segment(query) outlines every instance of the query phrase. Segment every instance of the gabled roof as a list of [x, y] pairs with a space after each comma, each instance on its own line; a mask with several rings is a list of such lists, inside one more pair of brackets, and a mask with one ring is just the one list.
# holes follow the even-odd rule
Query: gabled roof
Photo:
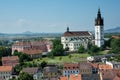
[[0, 66], [0, 72], [8, 72], [12, 71], [13, 67], [11, 66]]
[[2, 61], [7, 61], [5, 60], [14, 61], [19, 60], [18, 56], [9, 56], [5, 57], [2, 57]]
[[42, 54], [42, 50], [36, 49], [25, 49], [24, 48], [23, 53], [29, 54], [27, 55], [38, 54]]
[[34, 74], [38, 72], [39, 70], [39, 68], [37, 67], [32, 67], [30, 68], [24, 68], [23, 67], [22, 72], [30, 73], [28, 74]]
[[72, 70], [79, 69], [79, 67], [78, 63], [64, 63], [63, 69], [64, 67], [65, 70], [69, 69], [67, 70]]
[[48, 67], [44, 67], [43, 71], [46, 72], [47, 72], [50, 73], [48, 72], [52, 73], [56, 73], [58, 70], [56, 66], [46, 66]]
[[61, 36], [90, 36], [92, 34], [88, 31], [68, 31], [70, 32], [66, 32]]

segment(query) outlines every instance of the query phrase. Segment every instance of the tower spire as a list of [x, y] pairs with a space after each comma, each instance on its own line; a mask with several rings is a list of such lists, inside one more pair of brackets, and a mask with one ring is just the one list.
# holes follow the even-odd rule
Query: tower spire
[[69, 32], [69, 26], [67, 26], [67, 32]]

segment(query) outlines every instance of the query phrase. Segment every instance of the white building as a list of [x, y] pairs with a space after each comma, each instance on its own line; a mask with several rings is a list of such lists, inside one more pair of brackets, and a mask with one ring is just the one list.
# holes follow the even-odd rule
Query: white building
[[61, 40], [61, 42], [63, 45], [64, 50], [65, 48], [69, 48], [69, 51], [77, 51], [80, 46], [83, 45], [86, 50], [88, 46], [89, 41], [90, 43], [92, 39], [92, 34], [88, 31], [69, 31], [69, 29], [67, 26], [67, 31], [62, 35]]
[[0, 80], [9, 80], [11, 78], [13, 71], [13, 67], [11, 66], [0, 66]]
[[79, 74], [80, 73], [79, 68], [79, 67], [78, 63], [65, 63], [63, 69], [63, 76], [69, 77], [71, 74]]
[[101, 16], [100, 9], [98, 9], [97, 19], [96, 17], [95, 22], [95, 45], [99, 47], [102, 47], [100, 46], [104, 45], [104, 22], [102, 17]]

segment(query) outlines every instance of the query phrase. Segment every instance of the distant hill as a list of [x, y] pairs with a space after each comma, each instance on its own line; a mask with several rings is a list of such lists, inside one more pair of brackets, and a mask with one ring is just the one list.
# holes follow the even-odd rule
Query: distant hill
[[24, 32], [21, 34], [34, 34], [32, 32], [28, 31]]
[[105, 33], [120, 33], [120, 27], [118, 27], [114, 28], [105, 30]]

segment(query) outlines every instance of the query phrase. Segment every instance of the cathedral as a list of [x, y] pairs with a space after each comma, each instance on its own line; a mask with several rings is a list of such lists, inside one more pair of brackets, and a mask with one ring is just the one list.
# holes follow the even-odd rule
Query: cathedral
[[94, 46], [95, 45], [99, 47], [102, 47], [100, 46], [104, 45], [104, 22], [102, 16], [101, 18], [101, 14], [100, 9], [98, 9], [97, 18], [95, 20], [95, 30], [94, 37], [96, 38], [93, 38], [93, 34], [91, 32], [87, 31], [70, 31], [68, 26], [66, 32], [64, 32], [61, 38], [61, 42], [63, 45], [64, 50], [66, 48], [70, 49], [68, 50], [70, 51], [77, 51], [78, 49], [81, 45], [84, 46], [85, 49], [87, 49], [89, 43], [90, 43], [94, 42]]

